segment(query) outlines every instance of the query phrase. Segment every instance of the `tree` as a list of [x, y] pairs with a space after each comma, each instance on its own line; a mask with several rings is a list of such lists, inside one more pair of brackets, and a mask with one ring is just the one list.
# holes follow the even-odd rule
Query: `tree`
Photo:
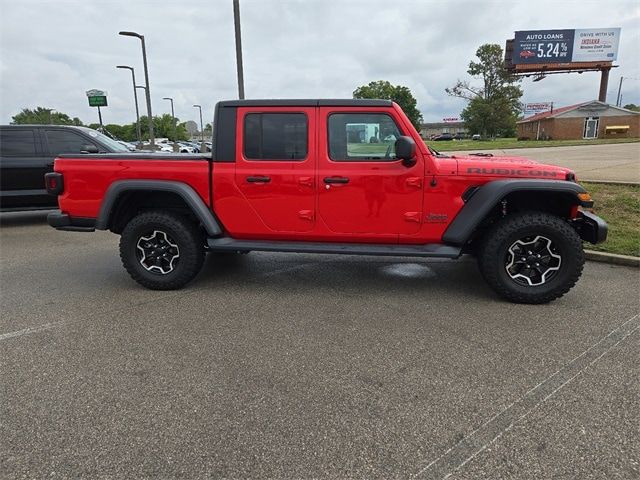
[[72, 118], [61, 112], [56, 111], [53, 109], [42, 107], [36, 107], [34, 110], [26, 108], [19, 113], [12, 117], [12, 121], [11, 124], [46, 124], [69, 125], [74, 125], [79, 126], [83, 125], [80, 119], [76, 117]]
[[634, 111], [639, 112], [640, 112], [640, 106], [639, 106], [635, 104], [631, 103], [630, 104], [626, 104], [623, 108]]
[[398, 85], [393, 85], [387, 81], [380, 80], [358, 87], [353, 93], [353, 98], [360, 99], [384, 99], [391, 100], [399, 105], [417, 130], [420, 130], [423, 119], [421, 114], [417, 107], [417, 102], [410, 89], [404, 86]]
[[482, 86], [473, 86], [467, 81], [459, 80], [453, 87], [444, 89], [449, 95], [469, 100], [467, 107], [462, 111], [461, 116], [470, 132], [493, 137], [497, 135], [511, 136], [515, 134], [516, 121], [522, 108], [520, 100], [523, 94], [522, 90], [518, 84], [522, 79], [511, 74], [505, 67], [502, 48], [496, 44], [484, 44], [477, 49], [476, 54], [478, 62], [471, 60], [467, 72], [472, 77], [482, 79]]

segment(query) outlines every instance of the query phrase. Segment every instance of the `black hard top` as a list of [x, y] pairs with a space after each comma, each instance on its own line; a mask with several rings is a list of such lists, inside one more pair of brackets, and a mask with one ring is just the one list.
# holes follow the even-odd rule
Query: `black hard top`
[[56, 157], [59, 158], [82, 159], [88, 158], [93, 159], [100, 159], [111, 160], [115, 159], [130, 160], [180, 160], [184, 161], [205, 160], [211, 160], [211, 153], [201, 154], [190, 154], [186, 153], [182, 154], [178, 153], [142, 152], [137, 152], [134, 151], [130, 152], [105, 153], [99, 154], [85, 154], [81, 153], [77, 154], [61, 154]]
[[316, 106], [343, 106], [347, 107], [356, 106], [362, 107], [366, 106], [373, 107], [390, 107], [393, 101], [378, 99], [246, 99], [244, 100], [227, 100], [218, 102], [218, 107], [255, 107], [272, 106], [274, 107], [281, 106], [311, 107]]

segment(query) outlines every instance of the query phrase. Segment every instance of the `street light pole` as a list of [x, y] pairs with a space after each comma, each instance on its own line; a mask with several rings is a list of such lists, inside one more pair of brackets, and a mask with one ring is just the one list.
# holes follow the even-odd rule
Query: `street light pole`
[[192, 106], [199, 109], [200, 118], [201, 136], [201, 151], [203, 154], [205, 149], [204, 140], [204, 132], [203, 128], [202, 111], [201, 105], [194, 105]]
[[173, 148], [174, 152], [178, 152], [177, 143], [177, 134], [176, 121], [175, 117], [174, 110], [173, 98], [169, 97], [163, 97], [163, 99], [168, 100], [170, 101], [171, 105], [172, 122], [173, 136]]
[[118, 35], [135, 37], [141, 40], [143, 60], [145, 78], [146, 88], [145, 90], [146, 94], [147, 111], [149, 124], [150, 146], [151, 150], [155, 149], [155, 143], [153, 119], [152, 113], [148, 69], [147, 61], [145, 40], [144, 36], [135, 32], [125, 31], [120, 31]]
[[244, 89], [243, 66], [240, 21], [240, 13], [239, 0], [233, 0], [234, 23], [235, 29], [235, 39], [236, 53], [237, 69], [238, 85], [239, 99], [245, 99]]
[[134, 97], [135, 108], [136, 114], [136, 130], [138, 142], [138, 148], [141, 148], [142, 142], [140, 125], [139, 112], [136, 84], [135, 77], [135, 73], [133, 67], [122, 65], [120, 65], [115, 68], [122, 69], [127, 69], [131, 71], [132, 77]]

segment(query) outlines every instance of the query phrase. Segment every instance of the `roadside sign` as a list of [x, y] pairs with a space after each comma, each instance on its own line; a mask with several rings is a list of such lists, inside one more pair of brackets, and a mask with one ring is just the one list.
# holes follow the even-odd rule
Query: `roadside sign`
[[552, 110], [553, 102], [539, 102], [537, 103], [526, 103], [524, 106], [524, 114], [535, 114], [544, 112]]
[[88, 97], [89, 102], [89, 106], [96, 107], [103, 107], [107, 106], [107, 97], [105, 96], [91, 96], [93, 97]]
[[107, 93], [104, 91], [93, 89], [86, 92], [87, 98], [88, 96], [89, 106], [94, 107], [103, 107], [108, 106], [107, 101]]

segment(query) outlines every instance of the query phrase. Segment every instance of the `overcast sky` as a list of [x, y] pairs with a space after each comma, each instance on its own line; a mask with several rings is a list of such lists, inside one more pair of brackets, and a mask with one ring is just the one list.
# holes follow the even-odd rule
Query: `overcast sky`
[[[466, 77], [467, 66], [478, 46], [485, 43], [503, 44], [517, 30], [622, 27], [617, 69], [611, 72], [608, 100], [615, 103], [620, 76], [630, 78], [623, 83], [623, 103], [640, 103], [640, 4], [639, 0], [520, 1], [475, 1], [309, 0], [303, 1], [241, 0], [241, 8], [246, 98], [350, 98], [355, 87], [381, 78], [411, 88], [426, 121], [439, 121], [444, 117], [457, 117], [466, 103], [446, 95], [443, 89]], [[97, 121], [97, 110], [88, 106], [85, 91], [94, 88], [108, 91], [109, 107], [102, 110], [105, 123], [131, 123], [135, 118], [130, 72], [114, 68], [119, 63], [135, 67], [139, 85], [143, 82], [140, 42], [134, 38], [117, 36], [119, 30], [132, 30], [146, 35], [153, 114], [170, 113], [170, 104], [161, 97], [174, 97], [176, 114], [182, 121], [198, 119], [193, 103], [202, 103], [205, 122], [211, 121], [216, 101], [237, 98], [232, 0], [147, 1], [129, 0], [0, 0], [0, 123], [8, 123], [21, 108], [43, 106], [75, 116], [88, 123]], [[524, 102], [552, 101], [559, 106], [595, 99], [598, 95], [599, 73], [553, 75], [540, 82], [523, 81]], [[147, 111], [140, 98], [141, 114]]]

